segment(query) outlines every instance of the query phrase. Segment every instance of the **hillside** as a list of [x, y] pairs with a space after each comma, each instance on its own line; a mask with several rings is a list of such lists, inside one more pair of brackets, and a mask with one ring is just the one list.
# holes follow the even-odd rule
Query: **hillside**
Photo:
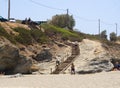
[[[70, 57], [73, 51], [71, 45], [78, 44], [80, 49], [80, 55], [79, 55], [73, 60], [76, 67], [76, 72], [80, 74], [91, 73], [99, 72], [104, 71], [108, 71], [112, 68], [111, 61], [112, 60], [119, 60], [119, 55], [120, 49], [119, 44], [104, 42], [100, 40], [97, 36], [86, 34], [81, 33], [73, 31], [70, 31], [66, 29], [59, 28], [49, 24], [42, 24], [41, 26], [37, 25], [28, 25], [17, 23], [4, 22], [0, 22], [0, 65], [0, 72], [4, 72], [7, 74], [24, 73], [24, 74], [28, 73], [39, 74], [48, 74], [55, 70], [55, 63], [57, 58], [60, 58], [61, 62], [63, 62]], [[68, 67], [64, 73], [70, 73], [70, 68]]]
[[[38, 66], [38, 62], [39, 63], [43, 62], [48, 63], [45, 61], [54, 62], [56, 57], [61, 55], [61, 53], [65, 54], [60, 58], [67, 56], [65, 55], [69, 56], [71, 51], [71, 47], [65, 43], [68, 39], [68, 37], [71, 41], [72, 37], [74, 42], [75, 40], [73, 39], [77, 39], [78, 35], [74, 33], [61, 29], [59, 30], [53, 26], [49, 26], [52, 27], [54, 27], [53, 30], [51, 28], [49, 29], [43, 27], [46, 27], [44, 24], [42, 29], [40, 26], [27, 25], [16, 23], [5, 22], [0, 22], [0, 30], [1, 46], [0, 44], [2, 50], [6, 51], [7, 48], [14, 49], [12, 48], [16, 49], [11, 53], [10, 50], [9, 50], [7, 55], [5, 55], [5, 52], [0, 52], [4, 54], [0, 59], [2, 64], [0, 70], [2, 72], [6, 72], [6, 74], [16, 73], [20, 72], [21, 73], [30, 73], [33, 71], [35, 71], [41, 69], [41, 66]], [[22, 58], [23, 60], [20, 59], [20, 61], [16, 60], [19, 58]], [[6, 60], [3, 58], [7, 58], [8, 59], [7, 63]], [[14, 62], [14, 64], [6, 64], [13, 62]], [[16, 51], [15, 50], [17, 50], [17, 54], [16, 55]], [[16, 59], [11, 59], [14, 58]], [[10, 62], [9, 60], [10, 58]], [[11, 47], [12, 46], [14, 47]]]

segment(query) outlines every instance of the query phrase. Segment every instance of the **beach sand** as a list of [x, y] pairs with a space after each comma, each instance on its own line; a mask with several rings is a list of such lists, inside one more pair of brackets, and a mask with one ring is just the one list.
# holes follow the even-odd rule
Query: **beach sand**
[[20, 77], [16, 77], [8, 75], [9, 76], [0, 76], [0, 88], [120, 88], [120, 72], [118, 71], [114, 71], [110, 72], [103, 72], [94, 74], [78, 75], [79, 74], [73, 75], [67, 74], [51, 75], [24, 75]]

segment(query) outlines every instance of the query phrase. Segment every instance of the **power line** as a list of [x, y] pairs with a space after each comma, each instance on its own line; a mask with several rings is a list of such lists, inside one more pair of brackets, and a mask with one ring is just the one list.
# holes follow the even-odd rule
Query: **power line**
[[110, 25], [113, 26], [115, 25], [111, 23], [107, 23], [107, 22], [101, 20], [101, 24], [102, 23], [106, 25]]
[[[31, 2], [35, 4], [46, 8], [45, 8], [54, 9], [54, 10], [66, 11], [66, 9], [54, 8], [55, 7], [48, 6], [35, 1], [37, 1], [29, 0]], [[79, 19], [84, 20], [84, 21], [89, 21], [89, 22], [97, 22], [97, 20], [89, 19], [88, 18], [80, 17], [80, 16], [76, 15], [69, 11], [70, 14], [73, 14], [75, 18], [75, 17]], [[101, 23], [105, 24], [105, 25], [112, 25], [113, 26], [114, 24], [107, 23], [107, 22], [101, 21]], [[68, 9], [67, 10], [68, 11]], [[68, 13], [68, 12], [67, 12]]]
[[32, 0], [28, 0], [31, 2], [37, 5], [47, 8], [56, 10], [65, 11], [67, 10], [64, 9], [56, 8], [42, 4], [38, 2]]
[[82, 17], [79, 16], [74, 14], [71, 12], [69, 13], [74, 15], [74, 17], [75, 17], [82, 20], [86, 21], [97, 22], [97, 20], [90, 19]]
[[[110, 26], [114, 26], [115, 24], [104, 22], [106, 21], [102, 21], [99, 19], [100, 20], [95, 20], [82, 17], [78, 16], [79, 15], [73, 14], [73, 13], [68, 10], [70, 9], [65, 10], [67, 9], [62, 9], [49, 6], [45, 5], [35, 1], [31, 0], [28, 0], [32, 3], [40, 6], [47, 8], [55, 10], [63, 11], [67, 11], [67, 15], [71, 14], [75, 17], [82, 20], [89, 22], [96, 22], [97, 23], [98, 21], [98, 27], [99, 33], [100, 35], [101, 28], [101, 24], [109, 25]], [[117, 30], [120, 29], [120, 27], [119, 29], [117, 23], [116, 25], [116, 36], [117, 34]], [[66, 25], [68, 26], [67, 22]], [[69, 19], [68, 18], [68, 20], [69, 20]]]
[[[90, 19], [81, 17], [73, 14], [73, 15], [79, 19], [86, 21], [93, 22], [97, 22], [97, 20]], [[114, 25], [113, 23], [108, 23], [104, 21], [101, 21], [100, 19], [100, 23], [107, 25], [115, 26]], [[71, 11], [70, 14], [72, 14]]]
[[[115, 26], [115, 24], [109, 23], [102, 21], [99, 19], [98, 20], [98, 33], [100, 36], [101, 28], [101, 23], [107, 25], [111, 26]], [[79, 19], [86, 21], [93, 22], [97, 22], [97, 20], [89, 19], [85, 18], [75, 15], [73, 15]], [[117, 36], [118, 29], [118, 25], [116, 23], [116, 34]], [[71, 14], [72, 14], [72, 13], [71, 12]]]

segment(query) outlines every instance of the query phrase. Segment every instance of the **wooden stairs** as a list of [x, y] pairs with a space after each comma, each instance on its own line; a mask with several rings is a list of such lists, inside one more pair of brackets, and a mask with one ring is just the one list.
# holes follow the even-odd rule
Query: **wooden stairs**
[[52, 73], [53, 74], [59, 74], [64, 72], [71, 64], [71, 62], [72, 64], [75, 59], [77, 55], [78, 56], [80, 53], [79, 45], [77, 44], [71, 44], [72, 48], [72, 53], [70, 57], [69, 57], [56, 68]]

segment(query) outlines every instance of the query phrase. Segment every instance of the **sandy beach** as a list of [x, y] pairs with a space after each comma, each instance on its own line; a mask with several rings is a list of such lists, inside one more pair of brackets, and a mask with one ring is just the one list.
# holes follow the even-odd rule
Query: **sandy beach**
[[20, 77], [15, 77], [8, 75], [10, 76], [1, 76], [0, 79], [0, 88], [120, 88], [120, 73], [119, 71], [115, 71], [113, 72], [105, 72], [93, 74], [81, 75], [76, 74], [76, 75], [65, 74], [53, 75], [24, 75]]

